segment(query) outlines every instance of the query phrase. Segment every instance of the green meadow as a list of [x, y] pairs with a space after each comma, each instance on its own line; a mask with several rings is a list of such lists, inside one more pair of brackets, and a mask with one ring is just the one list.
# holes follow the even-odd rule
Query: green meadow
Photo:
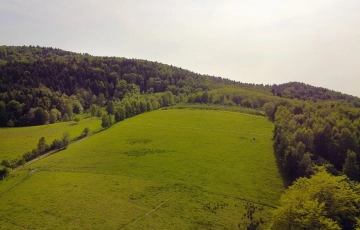
[[0, 128], [0, 138], [1, 142], [0, 151], [0, 161], [4, 159], [12, 159], [22, 155], [26, 152], [31, 150], [37, 148], [37, 143], [41, 137], [45, 137], [47, 143], [50, 144], [56, 139], [60, 139], [64, 132], [69, 132], [72, 138], [79, 137], [84, 128], [89, 127], [91, 132], [101, 129], [101, 119], [97, 118], [88, 118], [81, 120], [77, 123], [73, 121], [67, 122], [62, 122], [48, 125], [34, 126], [23, 127], [5, 128]]
[[[102, 132], [70, 145], [67, 149], [45, 158], [13, 174], [0, 183], [0, 229], [184, 229], [231, 229], [242, 228], [247, 221], [245, 205], [250, 202], [260, 209], [255, 215], [266, 222], [284, 189], [283, 182], [278, 172], [272, 146], [272, 136], [273, 124], [264, 117], [225, 111], [176, 109], [158, 110], [127, 119]], [[36, 139], [32, 146], [36, 146]], [[34, 129], [38, 127], [28, 127]]]

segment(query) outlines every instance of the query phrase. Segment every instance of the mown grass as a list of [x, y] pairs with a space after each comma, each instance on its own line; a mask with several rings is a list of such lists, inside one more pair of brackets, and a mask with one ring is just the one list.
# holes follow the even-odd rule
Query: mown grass
[[279, 197], [284, 188], [283, 183], [276, 167], [271, 140], [273, 125], [266, 118], [230, 112], [195, 110], [159, 110], [137, 116], [118, 123], [109, 129], [87, 138], [80, 142], [72, 144], [68, 148], [33, 164], [20, 171], [0, 184], [0, 224], [3, 228], [54, 229], [221, 229], [235, 229], [244, 222], [245, 204], [251, 201], [265, 209], [256, 215], [266, 220], [272, 207], [277, 205]]
[[67, 122], [63, 122], [47, 125], [24, 127], [4, 128], [0, 128], [0, 138], [1, 142], [0, 149], [0, 161], [4, 159], [13, 159], [17, 157], [21, 156], [26, 152], [31, 150], [37, 148], [37, 143], [41, 137], [45, 137], [47, 143], [50, 144], [56, 139], [60, 139], [64, 132], [69, 132], [72, 138], [79, 137], [84, 128], [89, 127], [91, 132], [101, 129], [101, 119], [97, 118], [89, 118], [81, 120], [77, 123], [73, 121]]

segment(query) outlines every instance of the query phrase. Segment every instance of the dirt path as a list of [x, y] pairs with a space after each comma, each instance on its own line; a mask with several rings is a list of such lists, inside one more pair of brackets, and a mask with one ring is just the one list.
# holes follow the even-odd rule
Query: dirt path
[[155, 211], [163, 205], [169, 201], [185, 189], [184, 187], [183, 189], [182, 189], [164, 201], [162, 202], [154, 208], [149, 211], [146, 213], [140, 216], [132, 221], [131, 221], [124, 226], [120, 228], [123, 229], [124, 229], [133, 224], [149, 215], [151, 213]]
[[24, 182], [36, 171], [39, 169], [34, 169], [31, 171], [23, 178], [17, 183], [11, 187], [4, 191], [0, 193], [0, 197], [4, 194], [9, 192], [10, 191]]
[[[56, 153], [62, 150], [57, 149], [55, 150], [53, 150], [42, 155], [28, 162], [27, 162], [23, 165], [16, 168], [11, 171], [10, 175], [13, 174], [27, 166], [32, 164], [37, 161], [51, 155]], [[90, 135], [86, 137], [75, 141], [70, 143], [69, 144], [69, 145], [73, 144], [78, 143], [86, 139], [90, 136], [92, 135]]]

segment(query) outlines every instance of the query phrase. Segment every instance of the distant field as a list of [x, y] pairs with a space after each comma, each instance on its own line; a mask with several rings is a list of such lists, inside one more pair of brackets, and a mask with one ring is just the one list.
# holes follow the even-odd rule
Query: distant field
[[51, 144], [53, 140], [61, 138], [64, 132], [69, 131], [72, 138], [79, 136], [85, 127], [89, 127], [92, 132], [101, 128], [101, 120], [98, 118], [88, 118], [82, 120], [78, 123], [72, 121], [70, 122], [64, 122], [47, 125], [36, 126], [26, 127], [4, 128], [0, 128], [0, 138], [1, 142], [0, 149], [0, 161], [4, 159], [12, 159], [23, 155], [26, 151], [30, 151], [38, 146], [37, 145], [40, 138], [44, 136], [48, 144]]
[[276, 206], [280, 195], [285, 188], [277, 170], [271, 142], [273, 124], [263, 117], [220, 111], [174, 109], [172, 110], [159, 110], [137, 116], [118, 123], [109, 129], [89, 137], [82, 141], [71, 145], [65, 150], [57, 153], [35, 163], [0, 183], [0, 229], [162, 229], [236, 229], [243, 221], [246, 202], [252, 201], [265, 209], [258, 215], [267, 220], [271, 206]]

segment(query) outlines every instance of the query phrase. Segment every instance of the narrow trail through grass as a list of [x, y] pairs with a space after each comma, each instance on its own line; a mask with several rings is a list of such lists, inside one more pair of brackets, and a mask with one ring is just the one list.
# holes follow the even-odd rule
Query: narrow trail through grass
[[101, 129], [101, 120], [98, 118], [87, 118], [82, 120], [77, 123], [73, 121], [69, 122], [62, 122], [46, 125], [36, 126], [22, 127], [4, 128], [0, 128], [0, 138], [1, 142], [0, 151], [0, 161], [6, 159], [10, 160], [21, 156], [26, 152], [36, 148], [38, 142], [41, 137], [45, 137], [47, 144], [51, 144], [55, 139], [60, 139], [64, 132], [69, 132], [72, 139], [73, 138], [78, 137], [85, 128], [88, 127], [90, 128], [90, 132], [95, 132]]
[[30, 176], [33, 176], [31, 175], [39, 169], [35, 169], [33, 170], [32, 170], [26, 174], [24, 178], [23, 178], [17, 183], [11, 187], [4, 191], [0, 192], [0, 197], [4, 194], [10, 192], [10, 191], [26, 181]]

